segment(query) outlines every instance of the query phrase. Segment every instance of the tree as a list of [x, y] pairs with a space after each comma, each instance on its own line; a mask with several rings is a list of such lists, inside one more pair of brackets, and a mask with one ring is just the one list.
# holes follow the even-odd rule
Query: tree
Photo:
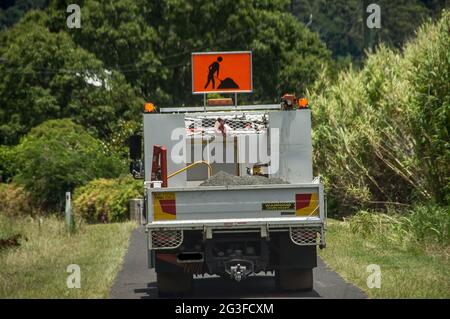
[[299, 20], [305, 24], [310, 23], [309, 28], [319, 34], [322, 40], [326, 43], [328, 48], [332, 51], [335, 58], [350, 55], [354, 57], [359, 57], [362, 53], [363, 38], [362, 33], [362, 12], [360, 0], [318, 0], [293, 0], [291, 6], [291, 11]]
[[160, 10], [154, 10], [149, 21], [155, 21], [162, 26], [160, 36], [165, 47], [159, 50], [167, 53], [170, 57], [163, 61], [175, 67], [169, 70], [168, 80], [163, 84], [167, 91], [172, 83], [181, 83], [175, 86], [176, 98], [172, 103], [177, 104], [187, 101], [194, 101], [189, 91], [191, 81], [189, 64], [191, 51], [222, 51], [253, 50], [253, 64], [254, 94], [240, 97], [241, 101], [255, 102], [275, 102], [284, 92], [291, 91], [300, 94], [304, 88], [315, 80], [321, 64], [329, 64], [330, 58], [329, 53], [316, 35], [310, 32], [294, 19], [292, 15], [286, 12], [289, 1], [223, 1], [189, 2], [181, 4], [182, 1], [168, 1], [165, 5], [160, 2]]
[[105, 138], [113, 131], [118, 118], [130, 119], [138, 117], [143, 101], [135, 96], [134, 90], [126, 81], [123, 75], [116, 71], [106, 69], [103, 63], [92, 54], [78, 47], [65, 32], [52, 33], [45, 25], [49, 18], [44, 12], [32, 11], [14, 28], [0, 34], [0, 72], [2, 76], [0, 80], [0, 144], [14, 144], [31, 128], [50, 118], [70, 117], [100, 137]]
[[[106, 67], [122, 72], [130, 84], [137, 88], [142, 96], [159, 104], [166, 105], [194, 104], [199, 102], [198, 98], [191, 95], [191, 71], [190, 67], [191, 53], [197, 51], [213, 51], [254, 50], [254, 70], [255, 94], [240, 97], [241, 100], [264, 102], [278, 101], [280, 94], [289, 90], [301, 93], [316, 77], [321, 65], [330, 62], [330, 54], [317, 36], [310, 32], [294, 19], [292, 15], [285, 12], [290, 1], [284, 0], [270, 1], [220, 0], [196, 1], [168, 0], [158, 1], [104, 0], [85, 0], [82, 6], [82, 29], [69, 32], [76, 43], [93, 53], [105, 63]], [[53, 31], [65, 30], [64, 22], [57, 18], [65, 5], [65, 1], [54, 1], [51, 5], [50, 15], [53, 17], [50, 26]]]
[[[366, 10], [362, 5], [368, 1], [358, 0], [292, 0], [291, 5], [291, 12], [301, 21], [306, 24], [312, 19], [310, 29], [319, 33], [322, 40], [326, 43], [328, 48], [333, 52], [333, 56], [337, 59], [351, 55], [354, 60], [359, 60], [365, 57], [363, 28], [365, 22], [363, 18]], [[424, 22], [426, 18], [432, 15], [436, 17], [446, 5], [447, 0], [402, 0], [396, 1], [380, 0], [376, 2], [382, 8], [382, 28], [374, 31], [377, 43], [383, 42], [390, 47], [400, 49], [407, 40], [414, 36], [416, 29]]]
[[15, 169], [15, 162], [14, 158], [15, 156], [13, 147], [2, 145], [0, 145], [0, 183], [7, 182], [14, 176], [16, 172]]
[[45, 208], [57, 209], [62, 204], [65, 192], [72, 191], [77, 187], [83, 185], [96, 178], [112, 178], [117, 177], [126, 170], [122, 162], [113, 154], [108, 153], [103, 143], [90, 135], [80, 126], [68, 119], [49, 120], [34, 128], [25, 136], [16, 148], [16, 162], [18, 173], [14, 180], [25, 187], [30, 193], [36, 203]]
[[49, 0], [11, 0], [9, 1], [4, 1], [5, 3], [0, 5], [0, 30], [10, 27], [19, 21], [29, 10], [34, 9], [41, 9], [45, 8], [48, 4]]

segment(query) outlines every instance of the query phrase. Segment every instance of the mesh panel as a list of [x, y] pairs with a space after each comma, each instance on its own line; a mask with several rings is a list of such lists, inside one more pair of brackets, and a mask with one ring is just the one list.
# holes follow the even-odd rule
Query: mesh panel
[[313, 245], [317, 245], [318, 233], [320, 233], [320, 228], [318, 227], [298, 227], [294, 228], [290, 228], [290, 237], [293, 242], [297, 245], [304, 246]]
[[214, 126], [216, 122], [219, 117], [225, 120], [225, 123], [233, 130], [235, 134], [240, 134], [254, 132], [263, 130], [267, 129], [267, 116], [264, 114], [244, 114], [240, 115], [231, 115], [211, 116], [207, 116], [187, 117], [185, 121], [185, 125], [186, 129], [192, 130], [193, 133], [202, 130], [205, 132], [213, 131]]
[[151, 245], [153, 249], [173, 249], [177, 248], [182, 244], [183, 240], [183, 231], [179, 230], [166, 230], [162, 231], [151, 231]]

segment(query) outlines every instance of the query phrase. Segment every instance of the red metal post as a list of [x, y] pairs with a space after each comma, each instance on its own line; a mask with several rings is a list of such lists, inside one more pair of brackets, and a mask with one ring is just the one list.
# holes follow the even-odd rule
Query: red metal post
[[167, 164], [167, 148], [163, 146], [162, 148], [161, 146], [161, 168], [162, 186], [163, 188], [167, 188], [168, 187], [168, 183]]
[[160, 162], [161, 146], [157, 145], [154, 145], [153, 149], [152, 166], [151, 177], [151, 181], [155, 181], [157, 177], [157, 173], [159, 168], [160, 168]]

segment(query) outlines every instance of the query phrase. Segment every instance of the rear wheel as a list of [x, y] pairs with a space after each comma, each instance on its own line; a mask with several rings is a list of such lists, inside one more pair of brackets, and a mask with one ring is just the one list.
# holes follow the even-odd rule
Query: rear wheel
[[157, 281], [158, 293], [159, 297], [174, 297], [179, 295], [186, 294], [190, 292], [192, 288], [192, 283], [193, 279], [192, 274], [190, 274], [179, 272], [157, 272]]
[[295, 269], [281, 269], [276, 271], [275, 277], [277, 288], [282, 290], [293, 291], [311, 291], [313, 288], [313, 270], [311, 269], [293, 268]]

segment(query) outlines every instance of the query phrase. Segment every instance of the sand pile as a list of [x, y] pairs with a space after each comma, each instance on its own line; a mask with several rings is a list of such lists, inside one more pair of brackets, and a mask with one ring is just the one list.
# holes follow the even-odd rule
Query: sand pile
[[261, 176], [246, 176], [242, 177], [236, 176], [221, 171], [214, 175], [209, 179], [201, 184], [200, 186], [221, 186], [244, 185], [255, 185], [276, 184], [289, 184], [289, 183], [278, 178], [268, 178]]

